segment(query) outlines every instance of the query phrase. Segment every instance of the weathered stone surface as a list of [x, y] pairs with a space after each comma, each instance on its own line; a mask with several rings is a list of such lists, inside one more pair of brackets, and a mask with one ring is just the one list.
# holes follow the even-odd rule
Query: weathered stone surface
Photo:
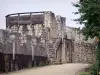
[[[57, 61], [66, 63], [67, 62], [91, 62], [95, 60], [95, 45], [94, 43], [95, 41], [96, 40], [88, 38], [90, 39], [88, 41], [84, 41], [84, 36], [80, 32], [80, 28], [75, 28], [66, 26], [66, 19], [65, 17], [57, 16], [55, 18], [55, 14], [50, 11], [46, 11], [42, 12], [36, 12], [24, 13], [25, 15], [22, 15], [23, 13], [19, 13], [15, 14], [16, 16], [11, 16], [14, 15], [14, 14], [8, 15], [6, 17], [6, 24], [7, 30], [1, 30], [0, 33], [0, 51], [6, 53], [12, 53], [12, 45], [14, 41], [16, 45], [15, 49], [15, 53], [17, 54], [32, 55], [32, 51], [34, 47], [34, 55], [37, 56], [45, 56], [49, 59], [57, 60]], [[16, 35], [15, 36], [14, 40], [10, 38], [12, 35]], [[7, 32], [7, 34], [5, 33]], [[4, 47], [5, 46], [7, 47]]]
[[94, 44], [84, 43], [74, 42], [74, 47], [73, 58], [73, 62], [76, 62], [89, 63], [87, 62], [92, 63], [95, 61], [95, 45]]

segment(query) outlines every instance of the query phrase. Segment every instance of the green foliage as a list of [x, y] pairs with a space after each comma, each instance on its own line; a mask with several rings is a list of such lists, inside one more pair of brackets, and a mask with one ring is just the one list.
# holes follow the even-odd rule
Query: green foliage
[[91, 37], [91, 38], [98, 37], [98, 36], [100, 32], [100, 0], [80, 0], [77, 4], [73, 4], [74, 6], [78, 8], [78, 12], [75, 12], [75, 14], [80, 14], [80, 18], [74, 20], [77, 21], [81, 24], [84, 24], [84, 28], [82, 29], [83, 33], [86, 37], [86, 38]]
[[92, 68], [91, 73], [91, 75], [99, 75], [100, 69], [100, 0], [80, 0], [78, 3], [74, 4], [73, 5], [78, 8], [78, 12], [75, 12], [75, 14], [80, 14], [80, 18], [74, 20], [77, 21], [81, 24], [84, 24], [84, 26], [82, 30], [83, 34], [83, 36], [84, 34], [87, 39], [90, 37], [91, 38], [97, 37], [99, 39], [98, 44], [96, 51], [96, 63], [90, 68]]
[[91, 73], [89, 72], [84, 72], [80, 73], [80, 75], [91, 75]]
[[39, 66], [45, 66], [46, 64], [42, 62], [40, 62]]
[[92, 74], [90, 75], [99, 75], [100, 67], [100, 42], [99, 40], [98, 45], [96, 51], [96, 63], [93, 65], [92, 65], [91, 69], [92, 67]]

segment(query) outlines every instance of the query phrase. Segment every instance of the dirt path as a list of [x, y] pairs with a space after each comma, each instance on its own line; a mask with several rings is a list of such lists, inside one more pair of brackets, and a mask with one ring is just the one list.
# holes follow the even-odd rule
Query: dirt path
[[88, 67], [88, 64], [81, 64], [77, 63], [73, 63], [71, 64], [67, 64], [57, 65], [45, 66], [47, 67], [33, 68], [31, 69], [23, 70], [16, 72], [8, 74], [5, 75], [75, 75], [75, 73], [84, 68]]

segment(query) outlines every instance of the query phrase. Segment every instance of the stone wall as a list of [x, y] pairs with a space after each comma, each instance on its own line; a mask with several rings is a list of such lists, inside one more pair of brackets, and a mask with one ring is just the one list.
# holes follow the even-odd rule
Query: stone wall
[[[7, 15], [6, 18], [6, 28], [10, 33], [14, 33], [15, 36], [15, 33], [20, 34], [20, 36], [18, 36], [18, 40], [21, 40], [17, 42], [21, 43], [17, 45], [20, 45], [16, 48], [20, 48], [18, 49], [20, 52], [20, 49], [25, 53], [24, 51], [29, 51], [29, 55], [31, 55], [31, 51], [32, 51], [31, 47], [33, 47], [34, 42], [36, 47], [33, 54], [36, 56], [46, 56], [50, 58], [55, 58], [57, 52], [57, 59], [59, 59], [59, 61], [64, 58], [64, 62], [66, 60], [67, 62], [90, 62], [93, 60], [90, 58], [96, 57], [94, 56], [95, 52], [94, 45], [92, 43], [95, 41], [92, 39], [87, 40], [89, 41], [84, 41], [84, 36], [80, 32], [80, 28], [75, 28], [66, 26], [66, 18], [64, 17], [59, 16], [59, 15], [55, 17], [55, 14], [53, 12], [49, 11], [46, 11], [42, 12], [35, 12], [25, 13], [23, 14], [28, 14], [26, 15], [22, 15], [23, 13], [19, 13], [15, 14], [17, 16]], [[65, 45], [63, 40], [61, 41], [60, 39], [62, 38], [67, 39]], [[71, 42], [71, 43], [67, 40], [69, 39]], [[58, 49], [58, 52], [55, 51]], [[0, 37], [0, 38], [4, 38], [2, 37]], [[61, 58], [61, 59], [59, 58], [60, 56]], [[81, 44], [80, 42], [81, 39]], [[35, 42], [34, 40], [35, 38]], [[2, 41], [1, 39], [0, 41]], [[58, 39], [58, 43], [57, 41]], [[63, 43], [63, 47], [62, 45]], [[58, 48], [59, 46], [59, 50]], [[82, 43], [83, 42], [85, 43]], [[26, 53], [27, 55], [27, 52]], [[73, 61], [72, 60], [73, 58]]]
[[96, 49], [95, 51], [95, 45], [90, 43], [76, 42], [74, 42], [74, 51], [72, 56], [73, 58], [72, 57], [73, 61], [72, 62], [78, 63], [76, 62], [81, 63], [90, 63], [94, 62], [96, 58], [95, 57], [95, 53]]

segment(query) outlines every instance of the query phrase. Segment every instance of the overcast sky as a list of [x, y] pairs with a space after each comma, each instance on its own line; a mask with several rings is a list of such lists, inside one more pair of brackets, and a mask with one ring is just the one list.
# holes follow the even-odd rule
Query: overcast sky
[[72, 7], [72, 2], [74, 2], [74, 3], [78, 1], [79, 0], [0, 0], [0, 23], [1, 21], [0, 25], [0, 29], [6, 29], [5, 16], [8, 14], [16, 13], [25, 12], [29, 12], [44, 11], [51, 11], [55, 13], [55, 15], [62, 15], [60, 16], [66, 17], [66, 24], [67, 26], [76, 27], [81, 27], [81, 25], [77, 24], [75, 24], [77, 23], [71, 20], [77, 17], [79, 17], [72, 13], [78, 10], [73, 6]]

